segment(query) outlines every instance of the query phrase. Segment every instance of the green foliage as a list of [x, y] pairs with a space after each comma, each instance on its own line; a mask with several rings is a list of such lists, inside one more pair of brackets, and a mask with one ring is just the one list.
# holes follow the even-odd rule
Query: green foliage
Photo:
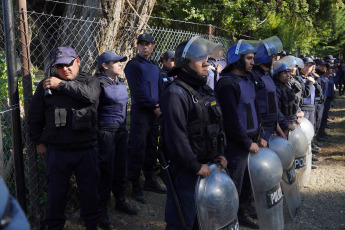
[[1, 101], [6, 98], [8, 98], [8, 88], [7, 73], [7, 69], [5, 53], [3, 50], [1, 53], [0, 51], [0, 101]]
[[[2, 101], [9, 98], [8, 85], [7, 66], [6, 60], [6, 56], [5, 51], [1, 51], [0, 54], [0, 100]], [[31, 72], [32, 84], [33, 92], [36, 87], [34, 84], [35, 77], [37, 76], [34, 74], [38, 72], [38, 68], [34, 66], [31, 67]], [[19, 97], [22, 102], [23, 100], [23, 92], [22, 77], [18, 78], [18, 85]], [[2, 109], [0, 105], [0, 107], [0, 112]]]
[[[235, 38], [239, 38], [243, 35], [251, 36], [256, 39], [269, 37], [275, 35], [281, 38], [285, 50], [289, 51], [296, 54], [307, 54], [320, 55], [331, 54], [339, 56], [339, 53], [344, 52], [345, 36], [345, 6], [343, 1], [337, 0], [260, 0], [256, 1], [250, 0], [205, 0], [201, 1], [191, 0], [157, 0], [152, 15], [155, 16], [206, 24], [210, 24], [234, 32]], [[186, 25], [179, 23], [168, 21], [151, 19], [150, 24], [161, 26], [167, 26], [171, 28], [183, 29], [192, 30], [198, 29], [205, 34], [207, 29], [205, 27], [201, 28], [195, 25]], [[215, 35], [230, 36], [223, 32], [217, 31], [224, 34], [217, 34]]]

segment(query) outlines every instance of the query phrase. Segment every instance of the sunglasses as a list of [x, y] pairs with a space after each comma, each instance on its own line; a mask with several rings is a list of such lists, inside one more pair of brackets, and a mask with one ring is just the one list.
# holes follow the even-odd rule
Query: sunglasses
[[55, 67], [57, 69], [63, 69], [64, 67], [68, 67], [67, 68], [72, 66], [74, 63], [74, 61], [77, 59], [73, 59], [69, 64], [56, 64]]

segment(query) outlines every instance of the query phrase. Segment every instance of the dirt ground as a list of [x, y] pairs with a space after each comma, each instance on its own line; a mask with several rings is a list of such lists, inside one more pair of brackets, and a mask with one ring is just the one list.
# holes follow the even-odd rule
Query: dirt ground
[[[290, 230], [297, 230], [301, 229], [305, 230], [314, 229], [345, 229], [345, 97], [339, 97], [334, 100], [330, 115], [330, 120], [329, 124], [332, 129], [326, 131], [333, 136], [322, 148], [322, 151], [316, 156], [321, 160], [317, 163], [318, 169], [312, 170], [311, 174], [305, 186], [301, 191], [302, 199], [302, 204], [299, 211], [297, 221], [293, 222], [289, 215], [286, 206], [284, 208], [285, 229]], [[134, 216], [129, 216], [118, 212], [113, 209], [113, 203], [109, 207], [111, 216], [114, 221], [117, 230], [129, 230], [144, 229], [161, 230], [165, 229], [164, 215], [165, 199], [165, 195], [148, 192], [144, 192], [149, 200], [149, 204], [140, 204], [128, 198], [129, 203], [135, 206], [140, 210], [138, 215]], [[76, 215], [72, 215], [66, 223], [66, 229], [83, 229], [80, 221]], [[239, 229], [249, 229], [242, 226]]]

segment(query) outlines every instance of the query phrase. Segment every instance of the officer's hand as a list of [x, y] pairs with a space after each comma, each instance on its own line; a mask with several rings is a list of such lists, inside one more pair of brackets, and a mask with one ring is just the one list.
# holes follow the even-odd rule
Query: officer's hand
[[295, 128], [296, 127], [291, 124], [289, 124], [288, 129], [289, 130], [293, 131]]
[[218, 68], [218, 72], [221, 72], [222, 71], [222, 67], [219, 63], [217, 67]]
[[202, 164], [202, 166], [198, 173], [196, 174], [203, 177], [206, 177], [210, 175], [211, 171], [210, 172], [210, 167], [206, 164]]
[[301, 121], [298, 119], [296, 119], [296, 124], [301, 124]]
[[213, 66], [209, 65], [208, 67], [213, 71], [215, 71], [217, 69]]
[[38, 154], [43, 157], [44, 157], [46, 150], [47, 149], [45, 144], [41, 143], [41, 144], [36, 145], [36, 149]]
[[253, 142], [252, 143], [250, 149], [249, 147], [249, 152], [253, 153], [257, 153], [259, 151], [259, 147], [257, 143]]
[[304, 112], [303, 111], [299, 111], [297, 114], [297, 117], [304, 117]]
[[54, 77], [50, 77], [46, 79], [43, 84], [43, 88], [46, 89], [59, 89], [59, 84], [60, 84], [62, 80], [58, 78]]
[[259, 140], [259, 146], [262, 147], [266, 148], [267, 146], [267, 141], [261, 138]]
[[228, 163], [225, 157], [223, 156], [219, 156], [216, 158], [220, 160], [221, 161], [217, 164], [224, 168], [228, 167], [227, 166], [227, 162]]

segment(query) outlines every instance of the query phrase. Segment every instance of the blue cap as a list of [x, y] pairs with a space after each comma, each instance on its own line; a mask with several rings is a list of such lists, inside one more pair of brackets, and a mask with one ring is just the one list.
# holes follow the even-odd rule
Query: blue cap
[[152, 36], [153, 35], [144, 33], [139, 35], [137, 40], [137, 44], [142, 41], [146, 41], [150, 43], [154, 43], [154, 41]]
[[65, 47], [58, 47], [52, 51], [52, 56], [54, 60], [53, 65], [62, 64], [69, 64], [71, 63], [73, 59], [77, 58], [78, 56], [76, 52], [73, 48], [68, 46], [63, 46]]
[[335, 60], [335, 58], [331, 55], [327, 55], [325, 58], [325, 60]]
[[103, 63], [105, 63], [111, 61], [118, 61], [123, 62], [127, 60], [127, 57], [125, 56], [120, 56], [116, 54], [112, 51], [105, 51], [107, 52], [103, 52], [99, 57], [97, 61], [98, 67], [101, 68]]
[[315, 62], [316, 65], [321, 66], [319, 65], [324, 65], [327, 63], [320, 59], [317, 59]]
[[175, 51], [169, 50], [168, 50], [163, 54], [162, 59], [162, 60], [165, 59], [163, 60], [168, 60], [170, 58], [175, 58]]

